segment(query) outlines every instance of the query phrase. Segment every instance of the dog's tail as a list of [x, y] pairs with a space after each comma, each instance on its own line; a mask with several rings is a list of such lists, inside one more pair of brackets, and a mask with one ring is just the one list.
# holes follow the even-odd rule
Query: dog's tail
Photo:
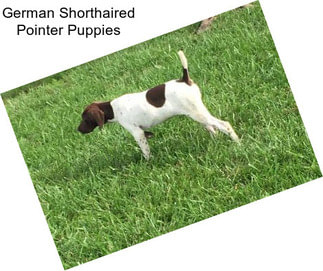
[[178, 54], [182, 64], [183, 68], [183, 76], [181, 80], [179, 81], [182, 81], [189, 85], [192, 85], [193, 83], [194, 82], [190, 79], [188, 71], [188, 63], [186, 58], [182, 50], [178, 51]]

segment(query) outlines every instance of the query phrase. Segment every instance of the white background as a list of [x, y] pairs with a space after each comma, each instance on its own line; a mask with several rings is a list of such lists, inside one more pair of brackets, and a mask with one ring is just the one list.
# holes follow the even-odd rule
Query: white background
[[[72, 270], [174, 270], [323, 270], [323, 216], [323, 178], [316, 180], [195, 224], [79, 266]], [[66, 21], [54, 20], [4, 20], [0, 15], [0, 92], [5, 91], [110, 53], [236, 7], [249, 1], [228, 0], [218, 1], [173, 1], [169, 0], [159, 1], [140, 0], [132, 1], [85, 1], [46, 1], [36, 0], [12, 1], [2, 0], [0, 4], [1, 11], [6, 6], [17, 8], [57, 9], [62, 6], [73, 6], [74, 8], [105, 7], [136, 8], [136, 20], [111, 22], [121, 27], [122, 35], [116, 37], [93, 39], [62, 37], [16, 37], [15, 28], [18, 22], [28, 24], [66, 24]], [[58, 254], [40, 206], [17, 142], [2, 102], [0, 101], [0, 255], [0, 270], [63, 270]], [[322, 18], [320, 1], [262, 0], [261, 4], [279, 54], [321, 169], [323, 169], [322, 86]]]

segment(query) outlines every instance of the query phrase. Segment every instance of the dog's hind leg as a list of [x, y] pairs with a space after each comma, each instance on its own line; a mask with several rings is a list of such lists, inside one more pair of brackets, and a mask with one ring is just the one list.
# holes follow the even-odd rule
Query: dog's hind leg
[[218, 133], [218, 129], [214, 128], [214, 126], [210, 125], [205, 125], [205, 128], [210, 132], [211, 136], [213, 136], [217, 134]]
[[230, 136], [232, 140], [236, 141], [234, 142], [239, 142], [239, 138], [237, 135], [229, 122], [218, 119], [212, 116], [211, 117], [210, 124], [214, 127], [218, 129], [222, 132]]
[[230, 136], [233, 141], [239, 142], [239, 138], [233, 129], [230, 123], [226, 121], [220, 120], [212, 116], [208, 111], [204, 105], [199, 105], [198, 108], [200, 110], [195, 110], [189, 113], [188, 116], [192, 118], [194, 120], [204, 125], [207, 130], [212, 134], [216, 134], [217, 129], [226, 134]]

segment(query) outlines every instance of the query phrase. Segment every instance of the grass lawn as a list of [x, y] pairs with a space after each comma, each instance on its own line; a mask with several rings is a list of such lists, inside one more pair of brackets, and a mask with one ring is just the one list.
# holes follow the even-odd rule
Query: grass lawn
[[[214, 21], [211, 29], [199, 35], [194, 34], [198, 24], [190, 26], [22, 87], [3, 94], [5, 104], [49, 226], [65, 268], [71, 267], [226, 211], [319, 177], [321, 174], [259, 4], [255, 3], [254, 7], [235, 10], [222, 14]], [[229, 121], [242, 139], [240, 146], [221, 133], [214, 138], [199, 124], [185, 117], [176, 117], [152, 129], [156, 137], [149, 140], [153, 157], [149, 162], [145, 161], [132, 136], [116, 124], [106, 125], [101, 133], [97, 128], [92, 134], [82, 135], [75, 131], [81, 119], [80, 115], [86, 105], [96, 100], [110, 100], [125, 93], [142, 91], [182, 75], [182, 68], [176, 52], [182, 48], [187, 56], [192, 79], [200, 85], [204, 102], [214, 116]]]

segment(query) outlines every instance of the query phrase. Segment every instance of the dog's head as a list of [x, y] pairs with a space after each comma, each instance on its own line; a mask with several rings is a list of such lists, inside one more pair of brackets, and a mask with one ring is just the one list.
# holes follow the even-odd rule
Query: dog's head
[[105, 122], [105, 120], [104, 111], [100, 109], [99, 104], [97, 103], [93, 103], [86, 107], [86, 108], [82, 114], [82, 120], [78, 128], [78, 131], [84, 134], [87, 133], [92, 132], [98, 125], [101, 129], [102, 128]]
[[114, 116], [113, 110], [111, 105], [110, 102], [95, 102], [86, 107], [86, 108], [82, 114], [82, 120], [78, 128], [78, 131], [84, 134], [92, 132], [96, 127], [102, 128], [105, 123], [109, 120], [113, 120]]

